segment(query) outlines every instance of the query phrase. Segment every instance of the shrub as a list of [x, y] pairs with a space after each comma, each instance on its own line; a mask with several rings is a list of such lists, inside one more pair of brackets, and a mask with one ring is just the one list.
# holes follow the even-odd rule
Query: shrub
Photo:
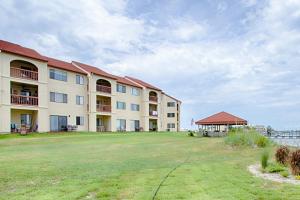
[[188, 132], [188, 136], [194, 137], [194, 131], [189, 130]]
[[280, 174], [281, 176], [286, 178], [287, 177], [289, 176], [289, 173], [286, 169], [285, 171], [281, 171]]
[[293, 175], [300, 175], [300, 149], [297, 150], [291, 153], [290, 160], [290, 164], [291, 170]]
[[267, 169], [266, 168], [268, 165], [269, 153], [266, 149], [265, 152], [264, 150], [261, 156], [261, 166], [263, 169]]
[[245, 133], [242, 131], [241, 131], [234, 130], [229, 132], [228, 136], [224, 139], [226, 144], [228, 144], [232, 146], [249, 146], [256, 147], [254, 146], [261, 147], [265, 147], [270, 143], [269, 139], [264, 136], [253, 130], [248, 131]]
[[300, 180], [300, 175], [298, 175], [296, 176], [295, 177], [296, 180]]
[[281, 164], [286, 165], [287, 165], [288, 161], [289, 153], [290, 153], [289, 149], [285, 146], [282, 146], [278, 148], [275, 154], [276, 161]]
[[266, 170], [267, 172], [272, 173], [276, 173], [286, 171], [286, 168], [282, 165], [278, 163], [271, 163], [267, 166]]
[[267, 146], [269, 142], [268, 138], [267, 138], [263, 136], [258, 136], [255, 141], [255, 144], [259, 147], [266, 147]]

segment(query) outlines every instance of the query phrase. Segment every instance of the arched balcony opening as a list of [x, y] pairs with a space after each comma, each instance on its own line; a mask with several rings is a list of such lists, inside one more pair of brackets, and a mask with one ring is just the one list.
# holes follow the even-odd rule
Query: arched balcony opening
[[11, 77], [21, 78], [24, 79], [33, 80], [37, 81], [38, 79], [38, 68], [33, 64], [29, 62], [21, 60], [14, 60], [10, 62], [10, 73]]
[[149, 94], [149, 101], [157, 102], [158, 100], [157, 93], [153, 91], [150, 91]]
[[97, 79], [96, 86], [96, 90], [99, 92], [107, 93], [111, 93], [111, 83], [108, 81], [103, 79], [99, 79], [98, 81]]

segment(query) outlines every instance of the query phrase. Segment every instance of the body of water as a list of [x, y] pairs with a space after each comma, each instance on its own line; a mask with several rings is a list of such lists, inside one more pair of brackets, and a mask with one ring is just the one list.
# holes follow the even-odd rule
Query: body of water
[[283, 145], [293, 146], [296, 147], [300, 147], [300, 138], [295, 139], [289, 138], [272, 138], [272, 140], [278, 144]]

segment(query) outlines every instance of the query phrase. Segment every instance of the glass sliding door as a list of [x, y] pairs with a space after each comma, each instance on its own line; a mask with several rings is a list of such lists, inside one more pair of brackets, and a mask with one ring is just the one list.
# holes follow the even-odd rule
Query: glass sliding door
[[61, 116], [55, 115], [51, 115], [50, 118], [50, 131], [66, 131], [67, 129], [67, 116]]
[[131, 132], [132, 131], [139, 131], [140, 129], [140, 125], [139, 120], [131, 120], [130, 125]]

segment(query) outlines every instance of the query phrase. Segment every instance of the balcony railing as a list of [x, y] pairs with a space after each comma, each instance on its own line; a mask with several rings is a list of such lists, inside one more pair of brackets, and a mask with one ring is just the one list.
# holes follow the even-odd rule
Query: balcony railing
[[17, 95], [13, 95], [12, 93], [11, 98], [11, 102], [12, 104], [21, 105], [34, 106], [38, 106], [38, 97], [29, 96]]
[[11, 67], [10, 70], [10, 75], [13, 77], [25, 79], [38, 81], [36, 80], [38, 80], [38, 73], [37, 71], [27, 70], [24, 69]]
[[152, 116], [157, 117], [158, 115], [158, 111], [149, 111], [149, 115]]
[[101, 105], [97, 104], [96, 106], [97, 112], [111, 112], [111, 105]]
[[111, 87], [107, 86], [99, 85], [97, 83], [96, 88], [96, 89], [98, 92], [111, 93]]
[[149, 96], [149, 100], [155, 102], [159, 101], [157, 100], [159, 99], [155, 96]]

